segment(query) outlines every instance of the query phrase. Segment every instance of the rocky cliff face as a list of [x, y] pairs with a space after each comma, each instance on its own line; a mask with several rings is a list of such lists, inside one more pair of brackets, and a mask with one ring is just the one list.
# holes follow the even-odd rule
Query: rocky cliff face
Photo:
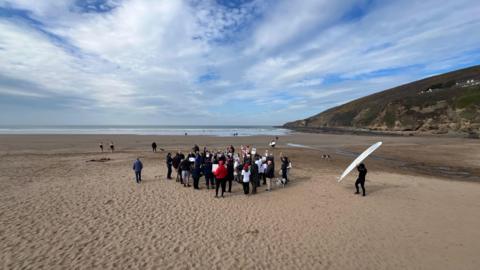
[[480, 65], [460, 70], [432, 77], [383, 91], [328, 110], [306, 119], [287, 123], [283, 127], [295, 129], [324, 129], [328, 128], [352, 130], [366, 130], [383, 132], [445, 134], [452, 134], [476, 136], [480, 133]]

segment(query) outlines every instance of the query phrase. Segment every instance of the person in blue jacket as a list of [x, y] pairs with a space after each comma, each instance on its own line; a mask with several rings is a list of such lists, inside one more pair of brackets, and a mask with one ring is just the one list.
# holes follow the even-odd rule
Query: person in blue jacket
[[134, 163], [133, 165], [133, 169], [135, 173], [136, 181], [138, 183], [142, 182], [141, 181], [141, 172], [143, 168], [143, 165], [139, 158], [137, 158]]
[[207, 189], [210, 189], [210, 185], [213, 190], [215, 188], [214, 177], [212, 169], [213, 165], [212, 156], [209, 152], [206, 152], [205, 156], [203, 170], [204, 168], [204, 173], [206, 184]]
[[193, 168], [192, 172], [193, 182], [194, 189], [199, 189], [199, 180], [201, 176], [202, 172], [202, 167], [203, 161], [202, 157], [199, 153], [198, 150], [195, 154], [195, 159]]

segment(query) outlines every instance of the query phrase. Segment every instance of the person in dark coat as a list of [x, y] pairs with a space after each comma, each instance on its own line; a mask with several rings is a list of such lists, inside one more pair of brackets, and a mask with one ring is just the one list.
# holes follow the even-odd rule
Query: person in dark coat
[[210, 185], [211, 186], [213, 190], [215, 185], [214, 182], [214, 178], [212, 170], [212, 164], [213, 166], [211, 154], [207, 152], [205, 155], [203, 170], [204, 170], [204, 173], [206, 184], [207, 189], [210, 189]]
[[185, 159], [185, 158], [184, 154], [180, 151], [179, 150], [174, 158], [173, 167], [176, 169], [177, 173], [176, 181], [181, 183], [182, 185], [183, 183], [182, 171], [180, 165], [180, 164], [183, 159]]
[[284, 156], [282, 156], [281, 159], [281, 164], [282, 178], [285, 179], [285, 184], [289, 183], [288, 182], [288, 177], [287, 173], [288, 171], [289, 161], [288, 157]]
[[[257, 188], [260, 184], [259, 172], [258, 167], [256, 163], [252, 163], [250, 167], [250, 182], [252, 186], [252, 194], [256, 194]], [[255, 158], [258, 160], [258, 157]]]
[[228, 183], [228, 192], [231, 193], [232, 185], [232, 183], [234, 179], [234, 160], [231, 153], [230, 152], [227, 158], [227, 176], [226, 180]]
[[172, 179], [171, 174], [172, 173], [173, 159], [170, 152], [169, 152], [166, 157], [167, 173], [167, 179]]
[[192, 149], [194, 153], [201, 151], [200, 150], [199, 146], [198, 146], [196, 143]]
[[139, 158], [137, 158], [134, 163], [133, 165], [133, 169], [135, 173], [136, 181], [138, 183], [140, 183], [142, 179], [141, 178], [141, 172], [143, 168], [143, 165]]
[[355, 183], [356, 190], [355, 194], [360, 194], [359, 189], [359, 184], [361, 187], [363, 192], [363, 196], [366, 196], [366, 192], [364, 184], [365, 184], [365, 179], [367, 172], [367, 170], [364, 164], [362, 162], [357, 168], [359, 175]]
[[179, 167], [181, 169], [181, 173], [184, 186], [187, 187], [187, 186], [190, 187], [190, 182], [191, 168], [191, 164], [187, 157], [186, 158], [182, 160]]
[[199, 186], [199, 180], [201, 176], [202, 172], [202, 167], [201, 169], [202, 163], [203, 163], [202, 158], [198, 151], [196, 153], [195, 160], [193, 166], [192, 173], [193, 183], [194, 189], [200, 189]]
[[267, 166], [266, 170], [265, 175], [267, 179], [267, 187], [266, 191], [271, 191], [272, 187], [272, 180], [275, 176], [274, 173], [275, 169], [274, 164], [271, 159], [267, 161]]
[[157, 145], [154, 141], [151, 146], [152, 146], [152, 150], [153, 152], [157, 152]]

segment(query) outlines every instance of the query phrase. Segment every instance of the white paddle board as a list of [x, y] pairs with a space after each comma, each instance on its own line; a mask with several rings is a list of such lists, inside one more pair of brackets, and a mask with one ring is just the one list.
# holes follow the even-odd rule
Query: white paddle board
[[338, 180], [338, 182], [341, 182], [345, 176], [346, 176], [355, 168], [366, 158], [377, 149], [382, 145], [382, 142], [377, 142], [371, 146], [355, 159], [347, 168], [343, 173]]

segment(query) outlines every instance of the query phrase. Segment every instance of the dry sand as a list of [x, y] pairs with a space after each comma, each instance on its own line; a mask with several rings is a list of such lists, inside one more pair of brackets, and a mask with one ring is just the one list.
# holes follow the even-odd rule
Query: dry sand
[[[283, 151], [293, 160], [292, 183], [285, 188], [277, 187], [268, 194], [262, 187], [256, 196], [242, 195], [240, 184], [234, 185], [234, 191], [223, 199], [215, 199], [213, 191], [205, 189], [203, 179], [200, 192], [165, 179], [165, 152], [150, 153], [150, 145], [153, 140], [167, 151], [190, 148], [194, 142], [216, 148], [230, 144], [252, 144], [260, 148], [267, 145], [269, 137], [235, 137], [225, 138], [209, 137], [46, 135], [0, 136], [0, 269], [480, 269], [480, 144], [478, 140], [406, 137], [386, 137], [309, 134], [295, 134], [281, 137], [276, 153]], [[352, 159], [350, 155], [379, 140], [386, 143], [366, 164], [368, 168], [366, 198], [353, 194], [354, 173], [338, 185], [336, 178]], [[130, 166], [137, 156], [141, 156], [144, 162], [143, 183], [137, 186]], [[98, 143], [114, 140], [118, 152], [99, 154]], [[303, 144], [310, 148], [289, 147], [286, 143]], [[110, 158], [108, 162], [86, 162], [103, 157]], [[322, 160], [319, 155], [329, 153], [332, 160]]]

